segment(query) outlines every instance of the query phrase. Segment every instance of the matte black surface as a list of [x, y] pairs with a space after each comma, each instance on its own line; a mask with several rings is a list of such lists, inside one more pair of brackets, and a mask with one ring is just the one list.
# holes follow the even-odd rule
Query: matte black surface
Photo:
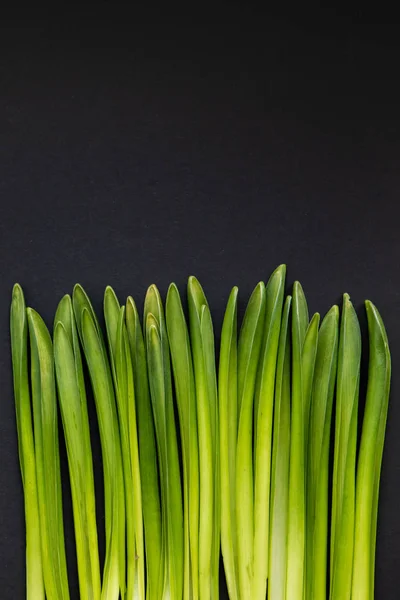
[[[366, 326], [361, 302], [368, 297], [377, 304], [385, 320], [391, 344], [394, 373], [382, 477], [377, 556], [376, 598], [397, 600], [400, 587], [400, 408], [397, 398], [400, 387], [400, 244], [399, 240], [400, 148], [399, 28], [394, 25], [367, 25], [339, 18], [322, 20], [316, 27], [309, 19], [266, 17], [239, 6], [212, 17], [213, 25], [201, 25], [201, 19], [212, 20], [207, 11], [184, 21], [181, 13], [164, 19], [156, 11], [152, 19], [99, 9], [83, 8], [79, 14], [42, 15], [2, 22], [0, 67], [0, 598], [8, 600], [25, 597], [23, 500], [18, 461], [10, 362], [8, 321], [11, 286], [16, 280], [23, 285], [28, 303], [38, 309], [50, 326], [57, 302], [77, 281], [83, 284], [100, 310], [105, 285], [111, 283], [122, 300], [130, 293], [141, 303], [147, 286], [155, 281], [164, 294], [172, 279], [183, 291], [188, 275], [196, 274], [206, 289], [218, 334], [229, 289], [237, 283], [243, 308], [252, 288], [281, 262], [288, 264], [288, 285], [298, 278], [303, 283], [311, 310], [323, 313], [348, 290]], [[72, 598], [77, 598], [70, 502], [66, 485], [67, 541], [73, 586]], [[94, 429], [97, 482], [101, 485], [99, 437]]]

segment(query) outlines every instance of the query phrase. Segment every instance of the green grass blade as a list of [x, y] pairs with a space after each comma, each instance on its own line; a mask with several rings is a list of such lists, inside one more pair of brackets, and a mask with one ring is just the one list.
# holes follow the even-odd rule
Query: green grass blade
[[195, 380], [199, 446], [200, 506], [199, 541], [199, 600], [216, 600], [219, 592], [217, 588], [219, 564], [216, 564], [217, 560], [216, 550], [219, 546], [220, 538], [220, 501], [219, 478], [218, 415], [214, 353], [214, 344], [211, 318], [209, 312], [208, 304], [200, 284], [195, 277], [190, 277], [188, 283], [188, 294], [190, 337], [192, 349]]
[[266, 315], [264, 329], [264, 338], [260, 358], [259, 380], [257, 384], [257, 399], [255, 403], [256, 411], [254, 417], [257, 423], [255, 443], [255, 450], [254, 463], [255, 467], [254, 480], [254, 577], [252, 599], [257, 600], [264, 600], [266, 594], [268, 570], [269, 532], [269, 516], [272, 437], [273, 409], [275, 386], [275, 377], [283, 304], [286, 269], [286, 265], [281, 265], [272, 274], [266, 286]]
[[230, 600], [238, 600], [239, 596], [238, 577], [238, 563], [236, 529], [236, 497], [235, 493], [236, 477], [236, 454], [238, 423], [237, 392], [237, 304], [238, 288], [234, 286], [229, 297], [225, 313], [222, 329], [220, 350], [218, 388], [219, 398], [220, 467], [221, 479], [221, 543], [224, 567], [228, 590]]
[[283, 310], [278, 350], [276, 373], [274, 417], [273, 424], [273, 442], [271, 476], [270, 540], [268, 582], [268, 595], [275, 600], [285, 600], [286, 581], [287, 545], [288, 513], [289, 483], [290, 422], [291, 381], [290, 338], [289, 318], [292, 298], [287, 296]]
[[[388, 386], [383, 394], [387, 393], [386, 401], [382, 401], [382, 409], [380, 417], [376, 443], [375, 468], [374, 491], [372, 505], [371, 536], [371, 566], [370, 570], [371, 576], [371, 590], [372, 598], [374, 597], [375, 575], [375, 559], [377, 530], [379, 490], [385, 436], [387, 416], [388, 405], [390, 393], [391, 367], [391, 359], [389, 346], [385, 328], [381, 317], [377, 309], [368, 299], [365, 303], [366, 311], [374, 314], [370, 314], [371, 326], [371, 331], [376, 329], [372, 324], [375, 318], [377, 322], [377, 327], [380, 331], [385, 344], [385, 354], [386, 366], [388, 370], [386, 384]], [[372, 374], [374, 373], [374, 369], [372, 369]]]
[[319, 332], [313, 384], [309, 426], [309, 435], [307, 473], [307, 515], [306, 596], [307, 600], [319, 599], [325, 600], [327, 591], [328, 504], [329, 454], [333, 400], [336, 377], [339, 328], [339, 310], [337, 306], [333, 306], [323, 319]]
[[31, 346], [31, 363], [32, 397], [34, 424], [37, 481], [38, 485], [39, 515], [41, 531], [43, 568], [46, 597], [50, 600], [69, 600], [69, 593], [64, 538], [58, 437], [56, 396], [53, 357], [53, 350], [50, 335], [41, 317], [32, 309], [28, 307], [27, 312]]
[[57, 379], [64, 432], [67, 451], [73, 507], [78, 572], [79, 578], [80, 597], [85, 600], [91, 597], [93, 589], [91, 579], [90, 555], [86, 540], [86, 512], [84, 504], [84, 494], [85, 470], [84, 449], [82, 449], [82, 427], [80, 411], [80, 396], [75, 377], [74, 359], [72, 349], [63, 325], [57, 323], [54, 334], [54, 348]]
[[159, 491], [156, 443], [147, 369], [146, 351], [138, 312], [133, 299], [129, 297], [126, 304], [126, 322], [134, 380], [134, 384], [138, 430], [139, 458], [144, 528], [145, 532], [146, 564], [147, 575], [146, 582], [147, 587], [146, 600], [157, 600], [161, 597], [159, 573], [160, 569], [162, 550], [160, 490]]
[[81, 598], [91, 600], [100, 599], [101, 587], [96, 517], [95, 496], [92, 456], [84, 379], [78, 339], [70, 296], [66, 295], [60, 302], [55, 315], [54, 342], [54, 356], [57, 379], [58, 393], [68, 457], [73, 506], [80, 592]]
[[360, 330], [357, 316], [349, 297], [346, 293], [343, 299], [343, 305], [339, 341], [336, 405], [335, 439], [333, 481], [331, 528], [331, 567], [330, 596], [331, 600], [349, 600], [351, 596], [351, 590], [354, 538], [355, 502], [355, 470], [357, 435], [357, 423], [361, 346]]
[[[122, 331], [120, 344], [121, 350], [121, 355], [125, 354], [125, 362], [127, 371], [128, 423], [129, 440], [132, 472], [134, 495], [134, 519], [135, 541], [135, 555], [136, 567], [134, 597], [141, 600], [146, 598], [145, 574], [146, 565], [145, 560], [144, 531], [143, 514], [143, 506], [141, 488], [140, 463], [139, 458], [139, 448], [135, 399], [134, 377], [128, 337], [126, 327]], [[121, 310], [121, 315], [124, 319], [125, 310]]]
[[39, 522], [38, 489], [36, 470], [36, 455], [34, 443], [31, 400], [30, 395], [28, 369], [28, 329], [25, 302], [22, 288], [17, 284], [13, 287], [10, 317], [10, 323], [12, 358], [14, 390], [20, 466], [24, 493], [24, 501], [26, 536], [26, 580], [27, 600], [44, 600], [45, 595], [43, 577], [40, 526]]
[[357, 469], [355, 537], [352, 589], [352, 600], [374, 600], [374, 578], [376, 533], [380, 476], [390, 389], [391, 363], [389, 347], [385, 328], [381, 317], [377, 309], [369, 300], [365, 304], [367, 313], [369, 337], [369, 365], [367, 395], [362, 430]]
[[176, 395], [180, 424], [184, 489], [184, 576], [183, 599], [198, 598], [199, 592], [198, 563], [199, 527], [199, 465], [197, 427], [196, 402], [194, 378], [192, 359], [187, 326], [178, 289], [175, 284], [171, 284], [169, 288], [166, 303], [166, 319], [174, 377]]
[[307, 465], [309, 429], [310, 410], [315, 363], [317, 351], [318, 339], [318, 334], [320, 319], [319, 313], [315, 313], [312, 318], [307, 329], [302, 350], [302, 370], [303, 392], [304, 414], [304, 435], [305, 457], [305, 465]]
[[315, 313], [312, 318], [307, 329], [302, 350], [302, 374], [303, 396], [304, 442], [304, 449], [305, 505], [305, 560], [304, 576], [303, 580], [305, 593], [306, 593], [307, 567], [306, 561], [307, 557], [307, 523], [308, 509], [307, 498], [308, 490], [307, 475], [308, 453], [309, 427], [310, 410], [311, 402], [313, 380], [318, 338], [318, 331], [320, 319], [319, 313]]
[[103, 337], [93, 309], [87, 296], [81, 286], [76, 285], [74, 289], [73, 298], [73, 305], [76, 322], [89, 372], [95, 401], [102, 449], [105, 505], [106, 552], [102, 586], [102, 600], [118, 599], [120, 590], [124, 593], [125, 581], [125, 504], [121, 449], [121, 445], [116, 405], [110, 367]]
[[290, 453], [289, 484], [288, 550], [287, 561], [286, 588], [286, 599], [291, 600], [302, 600], [304, 589], [305, 543], [305, 521], [306, 517], [305, 496], [305, 447], [303, 382], [302, 355], [303, 346], [309, 322], [307, 305], [303, 290], [299, 282], [295, 282], [293, 288], [292, 311], [292, 397], [291, 420]]
[[74, 356], [76, 376], [81, 402], [82, 433], [84, 437], [85, 450], [86, 486], [86, 506], [87, 532], [89, 547], [94, 593], [97, 597], [97, 593], [99, 578], [99, 562], [95, 495], [94, 480], [90, 433], [85, 384], [79, 340], [78, 334], [75, 322], [71, 298], [67, 295], [60, 302], [55, 315], [55, 325], [59, 320], [64, 327], [72, 345]]
[[253, 446], [253, 410], [256, 379], [261, 347], [265, 317], [266, 295], [264, 282], [260, 282], [253, 291], [248, 303], [239, 335], [238, 352], [238, 397], [239, 417], [236, 462], [236, 516], [238, 555], [239, 595], [242, 598], [250, 598], [252, 591], [253, 569], [254, 517]]
[[183, 518], [182, 495], [177, 438], [172, 391], [172, 385], [168, 339], [163, 308], [160, 296], [156, 286], [152, 285], [148, 290], [145, 301], [145, 316], [149, 380], [159, 458], [163, 529], [164, 538], [163, 542], [165, 562], [164, 567], [164, 597], [181, 598], [183, 593]]
[[213, 444], [214, 490], [213, 521], [213, 533], [211, 563], [211, 596], [212, 600], [217, 600], [219, 597], [219, 573], [220, 551], [221, 492], [220, 487], [219, 428], [218, 399], [215, 354], [214, 335], [211, 314], [208, 305], [203, 305], [201, 313], [201, 331], [205, 369], [208, 386], [208, 396], [210, 404], [211, 424], [211, 428]]
[[114, 292], [111, 287], [106, 287], [104, 299], [104, 310], [112, 369], [116, 394], [121, 442], [125, 495], [126, 517], [127, 584], [127, 598], [145, 598], [144, 573], [143, 527], [141, 516], [142, 506], [137, 441], [136, 418], [132, 364], [129, 348], [127, 344], [127, 335], [125, 323], [125, 307], [121, 308]]

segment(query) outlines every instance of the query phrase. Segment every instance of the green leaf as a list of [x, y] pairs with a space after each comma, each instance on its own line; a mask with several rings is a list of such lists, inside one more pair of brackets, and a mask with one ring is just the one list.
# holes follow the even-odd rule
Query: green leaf
[[126, 322], [134, 380], [134, 384], [138, 430], [139, 458], [141, 485], [143, 517], [145, 534], [146, 562], [147, 575], [146, 582], [147, 587], [146, 596], [147, 600], [157, 600], [161, 595], [159, 574], [160, 570], [162, 550], [161, 541], [161, 514], [160, 495], [158, 479], [157, 454], [154, 426], [147, 370], [146, 351], [138, 312], [133, 299], [129, 297], [126, 304]]
[[254, 463], [255, 467], [254, 480], [254, 571], [253, 592], [251, 597], [255, 600], [265, 598], [268, 572], [269, 530], [269, 516], [272, 438], [273, 407], [275, 388], [275, 377], [283, 304], [286, 269], [286, 265], [280, 265], [272, 274], [266, 286], [266, 311], [264, 338], [260, 356], [260, 366], [256, 391], [255, 413], [254, 417], [257, 424], [256, 430]]
[[253, 450], [253, 408], [256, 378], [264, 329], [266, 297], [264, 282], [259, 282], [255, 288], [248, 302], [240, 332], [238, 347], [238, 397], [239, 417], [236, 462], [236, 505], [239, 583], [240, 597], [250, 598], [252, 591], [253, 569], [254, 517]]
[[38, 490], [39, 512], [42, 546], [42, 559], [46, 597], [50, 600], [69, 600], [69, 593], [64, 538], [58, 437], [57, 412], [53, 359], [53, 350], [50, 335], [43, 321], [37, 312], [28, 307], [27, 313], [30, 337], [31, 351], [31, 370], [36, 466]]
[[20, 466], [24, 493], [24, 502], [26, 533], [26, 578], [27, 600], [44, 600], [45, 595], [43, 577], [41, 543], [38, 500], [38, 487], [36, 469], [36, 456], [32, 420], [32, 410], [29, 383], [28, 368], [28, 331], [25, 302], [22, 288], [17, 284], [13, 287], [10, 317], [10, 324], [13, 376]]
[[236, 455], [238, 424], [237, 385], [238, 374], [237, 365], [237, 304], [238, 288], [234, 287], [229, 296], [222, 328], [219, 365], [218, 391], [219, 395], [219, 419], [220, 453], [221, 493], [221, 543], [224, 566], [230, 600], [238, 600], [239, 596], [237, 543], [236, 534], [236, 497], [235, 493], [236, 481]]
[[388, 341], [383, 321], [377, 309], [368, 299], [365, 304], [367, 314], [369, 337], [369, 365], [367, 393], [357, 469], [356, 497], [355, 537], [352, 588], [352, 600], [374, 600], [374, 577], [377, 519], [380, 476], [390, 390], [391, 366], [391, 360]]
[[148, 371], [158, 453], [161, 494], [162, 525], [163, 537], [162, 541], [164, 557], [163, 578], [163, 596], [174, 598], [181, 598], [183, 593], [183, 521], [182, 492], [173, 399], [168, 339], [167, 334], [163, 308], [160, 296], [156, 286], [152, 285], [148, 290], [145, 301], [145, 312]]
[[141, 488], [139, 462], [136, 418], [134, 384], [132, 365], [125, 322], [125, 307], [121, 308], [117, 298], [112, 288], [108, 286], [105, 291], [104, 302], [104, 311], [114, 383], [116, 393], [123, 464], [126, 514], [126, 546], [127, 568], [127, 598], [134, 598], [135, 592], [143, 599], [145, 595], [144, 570], [144, 551]]
[[105, 507], [106, 551], [102, 589], [102, 599], [118, 599], [120, 590], [124, 595], [125, 585], [125, 504], [121, 444], [116, 405], [110, 367], [102, 333], [89, 299], [81, 286], [76, 285], [73, 294], [73, 305], [76, 322], [89, 372], [95, 401], [102, 449], [104, 483]]
[[184, 487], [184, 579], [183, 596], [184, 600], [199, 597], [198, 562], [199, 530], [199, 464], [197, 430], [196, 400], [192, 359], [187, 326], [178, 289], [175, 284], [171, 284], [169, 288], [166, 303], [166, 319], [171, 355], [180, 425]]
[[307, 511], [306, 598], [311, 600], [315, 598], [325, 600], [327, 589], [328, 526], [328, 504], [329, 456], [333, 400], [336, 378], [339, 329], [339, 310], [337, 306], [333, 306], [323, 319], [318, 336], [318, 342], [314, 373], [309, 425], [308, 459], [307, 466]]
[[275, 600], [285, 600], [286, 580], [287, 548], [289, 480], [290, 426], [291, 382], [290, 337], [289, 319], [292, 297], [288, 296], [284, 304], [278, 348], [275, 390], [275, 400], [273, 422], [273, 441], [271, 475], [270, 539], [268, 581], [268, 595]]
[[216, 600], [219, 598], [219, 577], [221, 510], [220, 487], [220, 469], [219, 446], [219, 426], [218, 403], [216, 368], [213, 326], [211, 315], [208, 305], [202, 305], [201, 320], [200, 326], [201, 330], [204, 362], [206, 375], [208, 386], [208, 398], [210, 403], [211, 427], [213, 446], [214, 488], [213, 525], [213, 535], [211, 561], [211, 599]]
[[351, 596], [351, 587], [354, 540], [355, 502], [355, 477], [357, 430], [357, 419], [361, 350], [361, 336], [357, 316], [349, 297], [346, 293], [343, 298], [343, 305], [339, 340], [336, 407], [335, 439], [332, 500], [331, 533], [331, 565], [330, 596], [331, 600], [349, 600]]
[[307, 305], [303, 290], [299, 282], [295, 282], [293, 289], [292, 312], [292, 397], [291, 420], [290, 453], [289, 484], [288, 552], [287, 564], [286, 591], [287, 598], [291, 600], [302, 600], [305, 580], [305, 532], [306, 513], [305, 490], [305, 435], [304, 394], [302, 356], [303, 346], [309, 322]]
[[70, 296], [66, 295], [60, 302], [55, 317], [54, 340], [54, 356], [60, 407], [67, 451], [72, 494], [80, 594], [82, 599], [92, 600], [100, 599], [101, 587], [98, 546], [94, 481], [92, 456], [86, 396], [81, 358], [78, 339]]
[[307, 464], [309, 428], [310, 411], [314, 373], [315, 363], [317, 351], [318, 339], [318, 332], [320, 320], [320, 316], [319, 313], [315, 313], [312, 318], [307, 329], [302, 350], [302, 374], [303, 392], [304, 414], [304, 435], [305, 457], [305, 464]]
[[190, 334], [195, 378], [199, 443], [200, 508], [199, 541], [199, 582], [200, 598], [210, 598], [216, 600], [219, 596], [219, 558], [220, 536], [220, 479], [219, 446], [218, 406], [214, 348], [214, 337], [211, 317], [207, 301], [200, 284], [196, 278], [192, 276], [188, 282], [188, 295]]

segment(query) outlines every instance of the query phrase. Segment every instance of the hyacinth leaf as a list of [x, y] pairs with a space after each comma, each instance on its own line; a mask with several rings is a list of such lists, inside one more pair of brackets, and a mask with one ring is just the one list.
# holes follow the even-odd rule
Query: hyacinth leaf
[[218, 383], [219, 401], [219, 429], [220, 451], [221, 493], [221, 547], [229, 596], [230, 600], [239, 600], [238, 564], [236, 528], [236, 496], [235, 492], [236, 480], [236, 454], [238, 423], [238, 414], [237, 397], [238, 393], [237, 338], [237, 308], [238, 288], [234, 287], [231, 292], [226, 307], [221, 336]]
[[180, 426], [180, 435], [182, 452], [184, 500], [184, 569], [183, 600], [199, 597], [198, 559], [199, 533], [199, 466], [197, 424], [196, 399], [193, 366], [187, 325], [178, 289], [175, 284], [171, 284], [168, 291], [166, 303], [166, 319], [173, 371], [176, 396]]
[[275, 401], [273, 423], [273, 441], [271, 475], [270, 539], [268, 579], [268, 586], [270, 597], [279, 600], [285, 600], [286, 579], [287, 542], [289, 482], [290, 419], [291, 386], [290, 331], [289, 322], [292, 297], [287, 296], [283, 310], [278, 350], [277, 361], [275, 391]]
[[156, 600], [162, 595], [160, 571], [162, 551], [161, 514], [161, 507], [156, 442], [148, 378], [146, 351], [140, 320], [136, 305], [132, 297], [127, 297], [125, 317], [133, 371], [138, 433], [139, 459], [146, 556], [146, 600]]
[[132, 365], [125, 322], [125, 307], [120, 307], [118, 300], [112, 288], [107, 286], [104, 297], [104, 311], [112, 370], [116, 395], [121, 443], [124, 478], [126, 515], [127, 598], [133, 598], [135, 593], [140, 599], [145, 597], [145, 576], [142, 507], [138, 447], [134, 387]]
[[344, 294], [339, 339], [336, 403], [335, 434], [332, 501], [331, 532], [331, 555], [330, 596], [332, 600], [350, 600], [351, 594], [354, 543], [356, 455], [358, 406], [361, 348], [361, 335], [357, 316], [348, 294]]
[[256, 379], [263, 334], [265, 317], [266, 295], [264, 282], [260, 282], [254, 290], [248, 302], [239, 336], [238, 351], [238, 432], [236, 459], [236, 528], [238, 554], [239, 597], [251, 597], [253, 573], [254, 513], [253, 448], [253, 414]]
[[325, 599], [327, 592], [328, 529], [329, 473], [329, 454], [331, 435], [331, 426], [333, 401], [336, 377], [339, 328], [339, 310], [337, 306], [333, 306], [323, 319], [319, 332], [310, 410], [307, 473], [307, 531], [306, 554], [306, 598], [311, 600], [315, 598]]
[[101, 598], [101, 582], [100, 575], [93, 466], [86, 395], [81, 356], [70, 295], [65, 295], [59, 303], [54, 320], [54, 355], [58, 394], [67, 451], [72, 497], [80, 593], [81, 599], [94, 600]]
[[303, 346], [309, 322], [308, 308], [303, 290], [299, 282], [295, 282], [293, 287], [292, 308], [292, 401], [291, 416], [290, 456], [289, 479], [288, 537], [287, 565], [286, 574], [286, 596], [292, 600], [303, 600], [305, 556], [305, 532], [306, 511], [305, 488], [305, 442], [304, 411], [302, 355]]
[[263, 343], [261, 351], [255, 402], [256, 411], [254, 417], [257, 423], [255, 442], [254, 463], [255, 467], [254, 480], [254, 571], [253, 592], [252, 596], [255, 600], [265, 598], [266, 594], [268, 571], [268, 554], [269, 548], [270, 496], [273, 412], [276, 366], [283, 306], [286, 271], [286, 265], [280, 265], [272, 274], [266, 286], [266, 312]]
[[45, 595], [43, 573], [38, 498], [38, 488], [36, 462], [36, 456], [32, 418], [32, 410], [28, 368], [28, 327], [25, 300], [22, 289], [18, 284], [13, 287], [10, 315], [10, 324], [12, 359], [14, 391], [20, 467], [24, 493], [24, 502], [26, 533], [26, 580], [27, 600], [44, 600]]
[[41, 531], [43, 568], [46, 597], [52, 600], [69, 600], [69, 592], [65, 551], [59, 454], [56, 391], [55, 386], [53, 350], [51, 338], [46, 326], [38, 313], [31, 308], [27, 308], [31, 354], [31, 372], [33, 413], [39, 509], [39, 518]]
[[162, 569], [163, 597], [182, 597], [183, 591], [183, 569], [184, 565], [183, 536], [183, 503], [176, 429], [173, 400], [169, 345], [163, 307], [160, 295], [157, 287], [153, 285], [148, 288], [145, 300], [144, 315], [146, 331], [146, 340], [149, 382], [158, 453], [158, 462], [160, 478], [162, 529], [163, 565]]
[[73, 292], [73, 308], [78, 331], [89, 372], [94, 396], [99, 427], [102, 451], [105, 503], [105, 517], [106, 551], [102, 585], [102, 600], [117, 600], [120, 592], [124, 595], [125, 585], [125, 502], [121, 444], [116, 403], [110, 367], [103, 336], [95, 314], [89, 299], [81, 286], [76, 285]]
[[354, 559], [352, 586], [352, 599], [357, 600], [374, 600], [374, 575], [379, 486], [390, 389], [391, 367], [391, 359], [388, 341], [383, 321], [377, 309], [372, 302], [366, 300], [365, 305], [367, 314], [369, 338], [369, 366], [367, 392], [357, 468]]
[[207, 599], [217, 600], [219, 596], [219, 559], [220, 537], [220, 482], [218, 410], [217, 389], [214, 349], [214, 338], [212, 322], [207, 300], [200, 284], [195, 277], [190, 277], [188, 283], [189, 326], [195, 379], [199, 445], [200, 506], [199, 539], [199, 594], [200, 600]]

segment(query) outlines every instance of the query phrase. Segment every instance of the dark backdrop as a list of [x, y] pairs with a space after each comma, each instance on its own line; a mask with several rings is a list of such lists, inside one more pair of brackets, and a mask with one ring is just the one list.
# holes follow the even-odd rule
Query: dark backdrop
[[[277, 264], [288, 263], [288, 284], [300, 278], [308, 297], [310, 309], [324, 312], [348, 290], [366, 326], [361, 302], [368, 296], [377, 303], [387, 325], [394, 365], [393, 386], [383, 466], [377, 552], [377, 599], [398, 599], [400, 586], [400, 408], [398, 404], [400, 345], [400, 244], [399, 239], [400, 147], [399, 26], [374, 15], [323, 14], [316, 22], [314, 13], [263, 14], [254, 8], [236, 3], [220, 10], [204, 5], [192, 16], [170, 8], [168, 16], [152, 5], [147, 15], [135, 8], [133, 15], [103, 2], [72, 12], [60, 7], [51, 15], [37, 9], [32, 14], [20, 13], [2, 20], [0, 66], [0, 522], [0, 595], [3, 600], [24, 598], [24, 537], [23, 500], [18, 463], [9, 349], [8, 314], [12, 283], [21, 282], [28, 300], [51, 325], [56, 303], [78, 281], [83, 284], [100, 310], [104, 285], [111, 284], [122, 299], [131, 293], [141, 305], [147, 285], [156, 282], [164, 294], [172, 279], [183, 291], [188, 275], [196, 274], [202, 282], [211, 304], [218, 339], [223, 309], [232, 284], [239, 285], [242, 308], [256, 281], [267, 278]], [[77, 599], [70, 503], [67, 486], [65, 506], [73, 595]], [[97, 482], [101, 483], [99, 442], [92, 408]]]

